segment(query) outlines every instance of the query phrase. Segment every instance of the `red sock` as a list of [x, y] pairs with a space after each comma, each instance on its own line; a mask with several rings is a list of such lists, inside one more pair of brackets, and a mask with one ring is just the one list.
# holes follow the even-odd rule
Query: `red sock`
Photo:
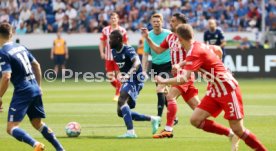
[[176, 100], [167, 100], [168, 105], [167, 108], [167, 121], [166, 126], [170, 126], [172, 127], [174, 123], [174, 119], [175, 119], [177, 111], [177, 104]]
[[229, 136], [230, 132], [230, 129], [222, 125], [210, 120], [206, 120], [202, 122], [198, 128], [200, 128], [207, 132], [213, 133], [221, 135]]
[[256, 151], [267, 151], [267, 150], [263, 144], [258, 140], [254, 134], [249, 132], [249, 130], [245, 130], [243, 134], [240, 138], [250, 147]]
[[117, 83], [117, 79], [116, 79], [114, 80], [113, 80], [110, 82], [113, 87], [116, 88]]
[[117, 96], [120, 94], [121, 82], [119, 80], [115, 80], [117, 81], [116, 88], [115, 96], [116, 94]]

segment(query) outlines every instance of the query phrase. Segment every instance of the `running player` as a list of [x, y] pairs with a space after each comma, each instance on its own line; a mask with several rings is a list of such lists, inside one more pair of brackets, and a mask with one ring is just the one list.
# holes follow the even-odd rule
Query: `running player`
[[[7, 132], [12, 136], [18, 140], [26, 143], [34, 147], [34, 151], [40, 151], [44, 150], [44, 145], [33, 138], [29, 134], [19, 127], [20, 124], [26, 114], [29, 116], [30, 121], [34, 128], [41, 132], [45, 139], [46, 139], [54, 146], [57, 151], [64, 151], [63, 147], [58, 141], [53, 132], [46, 124], [42, 122], [41, 118], [45, 118], [45, 114], [42, 101], [41, 90], [40, 86], [41, 76], [41, 71], [39, 63], [36, 60], [28, 51], [25, 47], [18, 44], [12, 42], [12, 27], [7, 23], [0, 23], [0, 44], [1, 48], [0, 55], [0, 69], [2, 76], [0, 87], [0, 101], [2, 103], [2, 98], [8, 88], [10, 79], [14, 86], [14, 91], [12, 99], [10, 105], [8, 113], [8, 117]], [[0, 106], [3, 104], [0, 102]]]
[[128, 40], [127, 33], [125, 29], [123, 27], [119, 26], [119, 18], [117, 13], [111, 13], [110, 18], [110, 25], [104, 28], [103, 27], [102, 34], [100, 39], [101, 41], [99, 47], [100, 54], [101, 58], [105, 60], [105, 69], [107, 73], [107, 77], [109, 81], [111, 81], [112, 86], [116, 89], [115, 95], [113, 99], [114, 101], [118, 101], [119, 96], [120, 92], [121, 83], [120, 82], [116, 77], [117, 77], [117, 73], [119, 72], [119, 68], [118, 67], [113, 59], [112, 53], [109, 44], [109, 37], [110, 33], [114, 30], [119, 30], [122, 32], [123, 36], [123, 40], [124, 44], [127, 44]]
[[[170, 53], [169, 49], [165, 49], [162, 53], [157, 54], [156, 52], [152, 50], [149, 44], [145, 40], [144, 47], [144, 52], [142, 64], [144, 74], [148, 73], [147, 72], [148, 66], [148, 56], [151, 55], [152, 57], [152, 71], [153, 69], [155, 75], [159, 75], [160, 74], [163, 76], [170, 75], [171, 69], [170, 57]], [[159, 44], [171, 33], [169, 30], [165, 29], [162, 28], [163, 24], [163, 17], [162, 15], [157, 13], [158, 14], [153, 14], [151, 17], [151, 22], [153, 29], [149, 32], [148, 36], [156, 43]], [[157, 116], [162, 117], [164, 107], [166, 103], [166, 96], [165, 92], [166, 88], [166, 85], [158, 84], [156, 84], [156, 88], [157, 98], [158, 99], [157, 104]], [[176, 122], [177, 124], [177, 119]]]
[[111, 48], [114, 59], [120, 70], [119, 79], [123, 82], [118, 102], [118, 106], [117, 110], [118, 116], [123, 118], [128, 132], [118, 137], [123, 138], [133, 138], [137, 137], [135, 133], [132, 120], [139, 121], [151, 121], [152, 127], [152, 134], [156, 133], [158, 126], [160, 122], [160, 117], [156, 116], [151, 116], [140, 114], [136, 112], [131, 111], [131, 109], [135, 108], [136, 104], [136, 100], [139, 93], [143, 87], [145, 78], [143, 72], [142, 74], [142, 69], [139, 57], [136, 53], [134, 48], [129, 46], [123, 45], [123, 34], [118, 30], [114, 30], [110, 35], [110, 39], [109, 43]]
[[[176, 117], [177, 109], [177, 104], [176, 99], [181, 95], [188, 105], [193, 109], [199, 104], [198, 91], [194, 86], [193, 83], [193, 79], [189, 79], [191, 80], [187, 83], [182, 85], [174, 85], [169, 91], [169, 92], [166, 97], [168, 105], [167, 111], [167, 122], [164, 130], [163, 130], [158, 134], [153, 135], [153, 138], [160, 138], [169, 137], [169, 138], [173, 137], [173, 126], [174, 118]], [[142, 29], [143, 36], [144, 36], [148, 43], [155, 53], [159, 54], [170, 49], [170, 53], [171, 59], [170, 64], [172, 65], [173, 69], [173, 76], [175, 76], [181, 71], [176, 71], [180, 69], [180, 67], [179, 63], [183, 62], [185, 60], [186, 56], [186, 52], [182, 49], [180, 44], [178, 43], [178, 39], [175, 33], [174, 33], [177, 26], [178, 25], [182, 23], [186, 23], [187, 19], [184, 14], [176, 13], [172, 16], [172, 17], [170, 22], [172, 33], [169, 34], [163, 41], [159, 46], [154, 43], [148, 35], [148, 31], [146, 29]]]
[[[158, 75], [156, 78], [156, 82], [164, 84], [181, 84], [187, 82], [193, 72], [196, 71], [203, 73], [206, 77], [208, 81], [208, 85], [206, 94], [199, 105], [194, 111], [191, 117], [191, 124], [196, 127], [202, 129], [207, 132], [228, 136], [230, 134], [231, 130], [222, 125], [215, 122], [206, 118], [212, 116], [216, 117], [223, 110], [225, 111], [224, 118], [228, 120], [231, 128], [237, 136], [243, 140], [248, 146], [257, 151], [265, 151], [267, 150], [264, 146], [256, 137], [256, 136], [243, 126], [243, 120], [244, 114], [241, 93], [238, 83], [234, 77], [228, 71], [221, 61], [214, 53], [210, 53], [210, 48], [203, 43], [197, 42], [193, 39], [194, 34], [191, 26], [187, 24], [182, 24], [177, 27], [176, 32], [180, 43], [187, 53], [186, 62], [184, 69], [185, 72], [180, 76], [175, 77], [170, 79], [164, 79]], [[236, 144], [236, 151], [238, 146]]]

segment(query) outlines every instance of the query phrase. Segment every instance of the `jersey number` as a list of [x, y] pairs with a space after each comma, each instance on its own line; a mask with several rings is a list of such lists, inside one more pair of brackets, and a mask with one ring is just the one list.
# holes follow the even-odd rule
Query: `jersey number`
[[21, 53], [23, 54], [19, 53], [16, 55], [20, 60], [23, 65], [27, 75], [27, 77], [30, 81], [30, 79], [34, 79], [35, 77], [33, 76], [32, 69], [31, 65], [26, 52]]

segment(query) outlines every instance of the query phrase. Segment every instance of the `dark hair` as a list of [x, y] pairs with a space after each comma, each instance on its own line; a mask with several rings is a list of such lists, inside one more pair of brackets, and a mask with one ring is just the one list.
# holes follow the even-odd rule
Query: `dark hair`
[[175, 17], [177, 17], [175, 18], [183, 23], [187, 23], [188, 21], [188, 19], [184, 14], [180, 13], [176, 13], [172, 15]]
[[123, 41], [123, 35], [121, 31], [119, 30], [116, 30], [112, 31], [110, 35], [114, 35], [115, 36], [119, 39], [121, 40], [119, 41]]
[[191, 40], [193, 37], [193, 29], [191, 25], [187, 24], [181, 24], [177, 27], [176, 32], [182, 39], [187, 40]]
[[12, 26], [8, 23], [4, 22], [6, 23], [0, 23], [0, 36], [6, 39], [9, 39], [11, 37], [12, 33]]

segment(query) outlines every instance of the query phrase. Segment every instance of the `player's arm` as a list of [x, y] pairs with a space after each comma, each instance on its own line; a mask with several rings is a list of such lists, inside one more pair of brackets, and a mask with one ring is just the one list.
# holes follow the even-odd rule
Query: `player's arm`
[[99, 47], [100, 55], [102, 59], [105, 59], [105, 55], [104, 48], [106, 41], [101, 40], [100, 43]]
[[220, 44], [221, 48], [222, 48], [226, 46], [226, 42], [225, 38], [224, 33], [221, 29], [220, 31], [220, 35], [219, 33], [220, 37], [221, 45]]
[[41, 72], [41, 68], [39, 63], [35, 60], [33, 60], [31, 64], [32, 66], [33, 71], [37, 82], [40, 87], [41, 85], [41, 76], [42, 78]]
[[160, 76], [156, 76], [155, 78], [156, 82], [160, 84], [173, 85], [178, 85], [186, 83], [190, 79], [192, 71], [190, 70], [184, 70], [184, 73], [173, 78], [165, 79]]
[[134, 59], [130, 60], [134, 63], [133, 64], [131, 68], [128, 72], [129, 77], [130, 76], [134, 74], [139, 68], [139, 67], [141, 64], [140, 60], [138, 56], [139, 55], [134, 55], [136, 56], [132, 58]]
[[148, 32], [149, 31], [145, 28], [141, 28], [142, 34], [146, 40], [150, 48], [156, 52], [158, 54], [159, 54], [165, 51], [166, 50], [168, 49], [163, 48], [152, 41], [153, 40], [149, 37]]
[[65, 52], [65, 58], [68, 59], [69, 57], [69, 53], [66, 41], [64, 44], [65, 48], [64, 46]]
[[211, 48], [216, 55], [221, 59], [222, 59], [223, 53], [223, 52], [221, 48], [221, 47], [215, 45], [211, 45], [210, 44]]
[[204, 32], [204, 43], [207, 44], [208, 44], [207, 32]]
[[142, 60], [142, 66], [143, 72], [147, 72], [148, 66], [148, 58], [149, 54], [145, 52], [143, 55]]
[[55, 45], [55, 41], [53, 44], [52, 50], [51, 48], [50, 58], [53, 59], [54, 57], [54, 53]]
[[0, 112], [4, 111], [3, 110], [2, 103], [2, 98], [7, 90], [9, 86], [9, 82], [11, 77], [11, 72], [2, 72], [2, 76], [0, 86]]

